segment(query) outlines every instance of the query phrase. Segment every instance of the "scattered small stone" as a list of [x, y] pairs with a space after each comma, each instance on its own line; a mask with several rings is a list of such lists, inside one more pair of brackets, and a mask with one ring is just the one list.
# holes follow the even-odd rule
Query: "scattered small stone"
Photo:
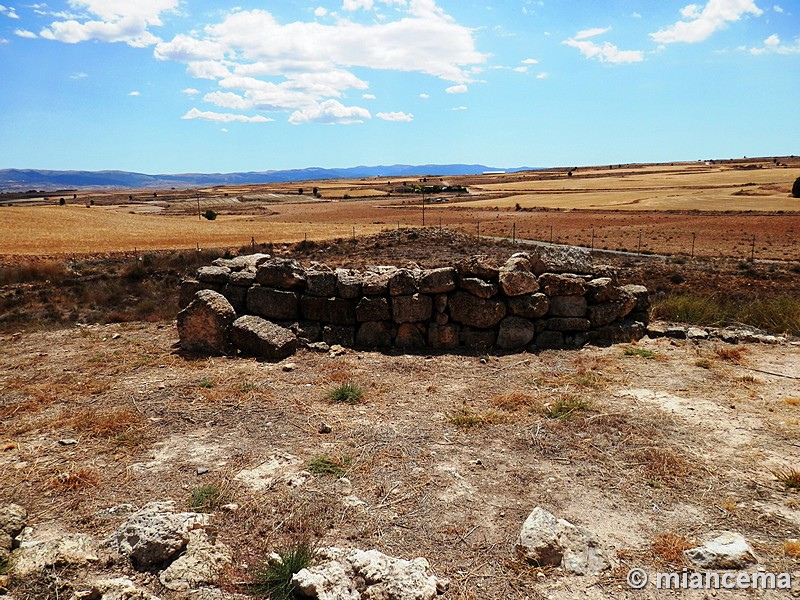
[[289, 372], [294, 371], [297, 367], [296, 363], [290, 362], [282, 365], [282, 370], [285, 372]]
[[66, 438], [64, 439], [58, 440], [58, 443], [65, 446], [70, 445], [74, 445], [78, 443], [77, 439], [71, 438]]
[[342, 346], [338, 344], [335, 344], [330, 347], [329, 356], [334, 357], [341, 356], [347, 353], [346, 349]]
[[723, 532], [722, 534], [700, 546], [684, 551], [685, 556], [695, 565], [700, 568], [713, 570], [724, 569], [741, 569], [750, 564], [756, 563], [757, 559], [752, 548], [743, 536], [734, 532]]
[[325, 342], [313, 342], [311, 343], [307, 343], [306, 346], [308, 349], [312, 351], [326, 353], [330, 350], [330, 346]]
[[205, 467], [198, 467], [196, 470], [196, 474], [199, 475], [203, 475], [208, 473], [209, 472], [209, 468]]
[[221, 506], [220, 508], [228, 512], [234, 512], [238, 511], [240, 507], [238, 503], [229, 503]]
[[329, 434], [332, 432], [332, 428], [326, 423], [322, 422], [318, 428], [318, 432], [321, 434]]

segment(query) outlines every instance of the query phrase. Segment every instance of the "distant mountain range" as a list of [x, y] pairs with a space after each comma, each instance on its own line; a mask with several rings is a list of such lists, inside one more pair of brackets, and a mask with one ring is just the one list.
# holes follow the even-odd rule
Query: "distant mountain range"
[[336, 169], [314, 168], [257, 172], [221, 173], [207, 174], [196, 173], [151, 175], [124, 171], [66, 171], [23, 169], [10, 169], [0, 170], [0, 191], [13, 192], [36, 190], [46, 191], [90, 188], [143, 189], [187, 188], [221, 185], [239, 185], [347, 178], [347, 179], [377, 177], [394, 178], [418, 176], [444, 176], [467, 175], [501, 171], [512, 172], [531, 170], [528, 166], [510, 169], [466, 164], [429, 165], [362, 166]]

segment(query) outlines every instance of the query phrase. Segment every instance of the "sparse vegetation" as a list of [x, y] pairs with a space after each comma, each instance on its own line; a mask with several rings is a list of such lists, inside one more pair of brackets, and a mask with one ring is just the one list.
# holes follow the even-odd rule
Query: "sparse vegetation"
[[328, 392], [327, 397], [329, 401], [337, 403], [354, 404], [358, 403], [363, 399], [364, 393], [360, 386], [352, 381], [347, 381], [335, 387]]
[[96, 471], [90, 468], [82, 467], [71, 471], [67, 471], [57, 474], [52, 481], [52, 486], [62, 490], [74, 491], [90, 487], [95, 487], [99, 484], [100, 479]]
[[193, 488], [191, 491], [189, 501], [189, 507], [192, 511], [201, 512], [210, 512], [215, 510], [228, 501], [227, 496], [224, 490], [224, 486], [218, 483], [209, 483]]
[[800, 559], [800, 540], [796, 539], [789, 539], [784, 542], [784, 552], [785, 556], [790, 557], [796, 559]]
[[458, 427], [465, 429], [469, 429], [478, 426], [497, 424], [505, 420], [502, 415], [493, 412], [485, 413], [478, 413], [464, 405], [449, 416], [449, 422]]
[[328, 475], [332, 475], [336, 477], [344, 476], [347, 466], [351, 463], [351, 459], [348, 455], [339, 459], [326, 456], [321, 456], [313, 459], [306, 464], [306, 470], [315, 475], [323, 476]]
[[700, 358], [695, 360], [694, 364], [698, 367], [705, 369], [711, 369], [712, 367], [712, 361], [706, 358]]
[[740, 346], [736, 346], [734, 347], [720, 347], [715, 349], [715, 353], [721, 360], [737, 364], [741, 364], [746, 353], [747, 353], [747, 348]]
[[542, 412], [547, 418], [554, 419], [566, 419], [578, 412], [590, 410], [591, 406], [588, 400], [572, 394], [562, 394], [552, 401], [543, 403]]
[[668, 533], [656, 535], [653, 540], [651, 548], [656, 561], [660, 564], [666, 566], [677, 567], [686, 564], [686, 560], [684, 551], [694, 547], [684, 535], [668, 532]]
[[294, 593], [295, 589], [291, 582], [293, 575], [312, 564], [315, 552], [313, 546], [307, 542], [298, 542], [290, 547], [278, 551], [279, 558], [268, 560], [254, 577], [253, 583], [249, 586], [251, 592], [270, 600], [290, 600], [295, 597]]
[[215, 220], [217, 217], [217, 213], [211, 209], [207, 209], [203, 214], [203, 217], [208, 220]]
[[792, 196], [795, 198], [800, 198], [800, 177], [798, 177], [795, 181], [792, 187]]
[[625, 347], [623, 351], [624, 356], [633, 356], [648, 359], [652, 359], [656, 357], [656, 352], [646, 349], [634, 347]]
[[800, 490], [800, 470], [794, 467], [785, 466], [772, 470], [773, 475], [788, 489], [796, 490]]

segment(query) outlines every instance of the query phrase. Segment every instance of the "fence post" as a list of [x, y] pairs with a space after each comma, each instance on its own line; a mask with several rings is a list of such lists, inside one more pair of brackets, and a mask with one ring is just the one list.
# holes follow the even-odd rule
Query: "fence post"
[[756, 240], [756, 236], [754, 234], [752, 240], [752, 241], [750, 262], [754, 262], [754, 257]]
[[479, 240], [480, 238], [480, 221], [478, 221], [477, 224], [477, 236]]
[[516, 222], [512, 223], [512, 244], [515, 244], [516, 242]]
[[696, 232], [692, 232], [692, 239], [691, 254], [690, 258], [693, 259], [695, 254], [695, 248]]
[[550, 244], [554, 243], [553, 242], [553, 226], [551, 225], [549, 226], [550, 230]]

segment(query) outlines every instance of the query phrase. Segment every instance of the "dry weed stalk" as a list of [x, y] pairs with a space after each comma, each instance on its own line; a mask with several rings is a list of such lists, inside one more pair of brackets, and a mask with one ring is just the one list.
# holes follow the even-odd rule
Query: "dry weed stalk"
[[683, 535], [667, 532], [669, 533], [659, 534], [654, 537], [651, 547], [654, 558], [661, 564], [676, 567], [686, 564], [686, 559], [683, 551], [693, 548], [693, 544]]

